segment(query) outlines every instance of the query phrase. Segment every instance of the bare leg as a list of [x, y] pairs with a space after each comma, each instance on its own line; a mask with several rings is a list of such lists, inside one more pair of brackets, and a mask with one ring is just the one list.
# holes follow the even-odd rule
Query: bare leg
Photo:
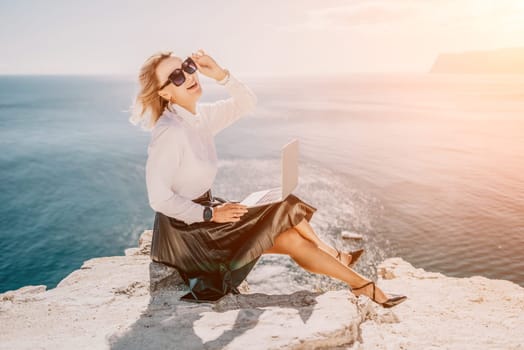
[[[302, 267], [308, 271], [327, 275], [345, 282], [351, 287], [359, 287], [370, 280], [344, 265], [309, 240], [304, 238], [294, 227], [279, 234], [275, 239], [274, 246], [264, 252], [263, 254], [287, 254]], [[364, 294], [371, 297], [372, 287], [369, 286], [353, 292], [356, 295]], [[376, 300], [383, 303], [388, 297], [376, 286]]]
[[[337, 256], [337, 250], [324, 242], [318, 237], [314, 230], [306, 219], [304, 218], [301, 222], [294, 227], [303, 237], [313, 242], [320, 248], [325, 251], [332, 256], [335, 257]], [[341, 251], [342, 264], [347, 265], [351, 260], [351, 255]]]

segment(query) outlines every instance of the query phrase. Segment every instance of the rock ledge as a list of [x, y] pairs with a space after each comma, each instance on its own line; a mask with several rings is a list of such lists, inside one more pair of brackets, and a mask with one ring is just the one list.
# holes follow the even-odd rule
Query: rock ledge
[[43, 285], [27, 286], [0, 294], [0, 344], [7, 349], [306, 349], [524, 349], [524, 288], [506, 280], [492, 280], [479, 276], [455, 278], [417, 268], [398, 257], [387, 259], [378, 266], [378, 284], [383, 290], [407, 295], [409, 300], [391, 309], [383, 309], [364, 296], [357, 298], [347, 290], [336, 290], [322, 293], [280, 286], [286, 293], [269, 293], [268, 280], [277, 281], [286, 269], [259, 265], [241, 285], [241, 295], [229, 295], [216, 304], [183, 302], [177, 299], [188, 290], [174, 269], [152, 262], [149, 257], [152, 230], [146, 230], [140, 237], [138, 247], [126, 249], [125, 255], [90, 259], [60, 282], [57, 287], [49, 290]]

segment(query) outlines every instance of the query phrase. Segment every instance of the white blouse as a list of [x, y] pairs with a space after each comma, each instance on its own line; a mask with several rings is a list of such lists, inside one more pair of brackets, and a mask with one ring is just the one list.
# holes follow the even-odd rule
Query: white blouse
[[196, 103], [196, 115], [177, 104], [169, 104], [151, 131], [151, 139], [147, 149], [148, 156], [145, 169], [146, 182], [149, 204], [153, 210], [183, 221], [188, 224], [204, 221], [203, 216], [204, 206], [192, 201], [205, 193], [213, 184], [217, 171], [217, 157], [214, 140], [214, 136], [226, 127], [245, 115], [253, 112], [257, 103], [257, 98], [253, 91], [230, 73], [225, 78], [217, 83], [224, 86], [231, 97], [210, 103]]

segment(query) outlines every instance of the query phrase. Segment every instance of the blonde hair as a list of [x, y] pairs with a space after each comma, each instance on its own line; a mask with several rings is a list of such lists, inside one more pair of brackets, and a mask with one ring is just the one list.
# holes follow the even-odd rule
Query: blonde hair
[[156, 69], [161, 61], [171, 56], [173, 51], [158, 51], [145, 60], [140, 69], [138, 77], [139, 86], [139, 90], [131, 107], [131, 116], [129, 120], [132, 124], [141, 126], [145, 130], [151, 130], [154, 126], [170, 102], [160, 96], [157, 92], [161, 84], [158, 80], [156, 73]]

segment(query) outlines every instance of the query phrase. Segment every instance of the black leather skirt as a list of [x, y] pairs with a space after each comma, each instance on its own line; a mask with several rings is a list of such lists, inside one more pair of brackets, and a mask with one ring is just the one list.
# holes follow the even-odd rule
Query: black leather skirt
[[[196, 302], [215, 302], [228, 293], [239, 294], [237, 288], [254, 266], [264, 251], [273, 246], [275, 237], [282, 232], [296, 225], [305, 218], [309, 221], [317, 209], [291, 193], [284, 201], [251, 208], [236, 222], [219, 223], [202, 221], [189, 224], [175, 218], [167, 216], [159, 212], [155, 213], [151, 251], [151, 260], [175, 268], [189, 288], [189, 292], [180, 299]], [[213, 197], [210, 189], [192, 201], [203, 205], [216, 206], [228, 201], [219, 197]]]

